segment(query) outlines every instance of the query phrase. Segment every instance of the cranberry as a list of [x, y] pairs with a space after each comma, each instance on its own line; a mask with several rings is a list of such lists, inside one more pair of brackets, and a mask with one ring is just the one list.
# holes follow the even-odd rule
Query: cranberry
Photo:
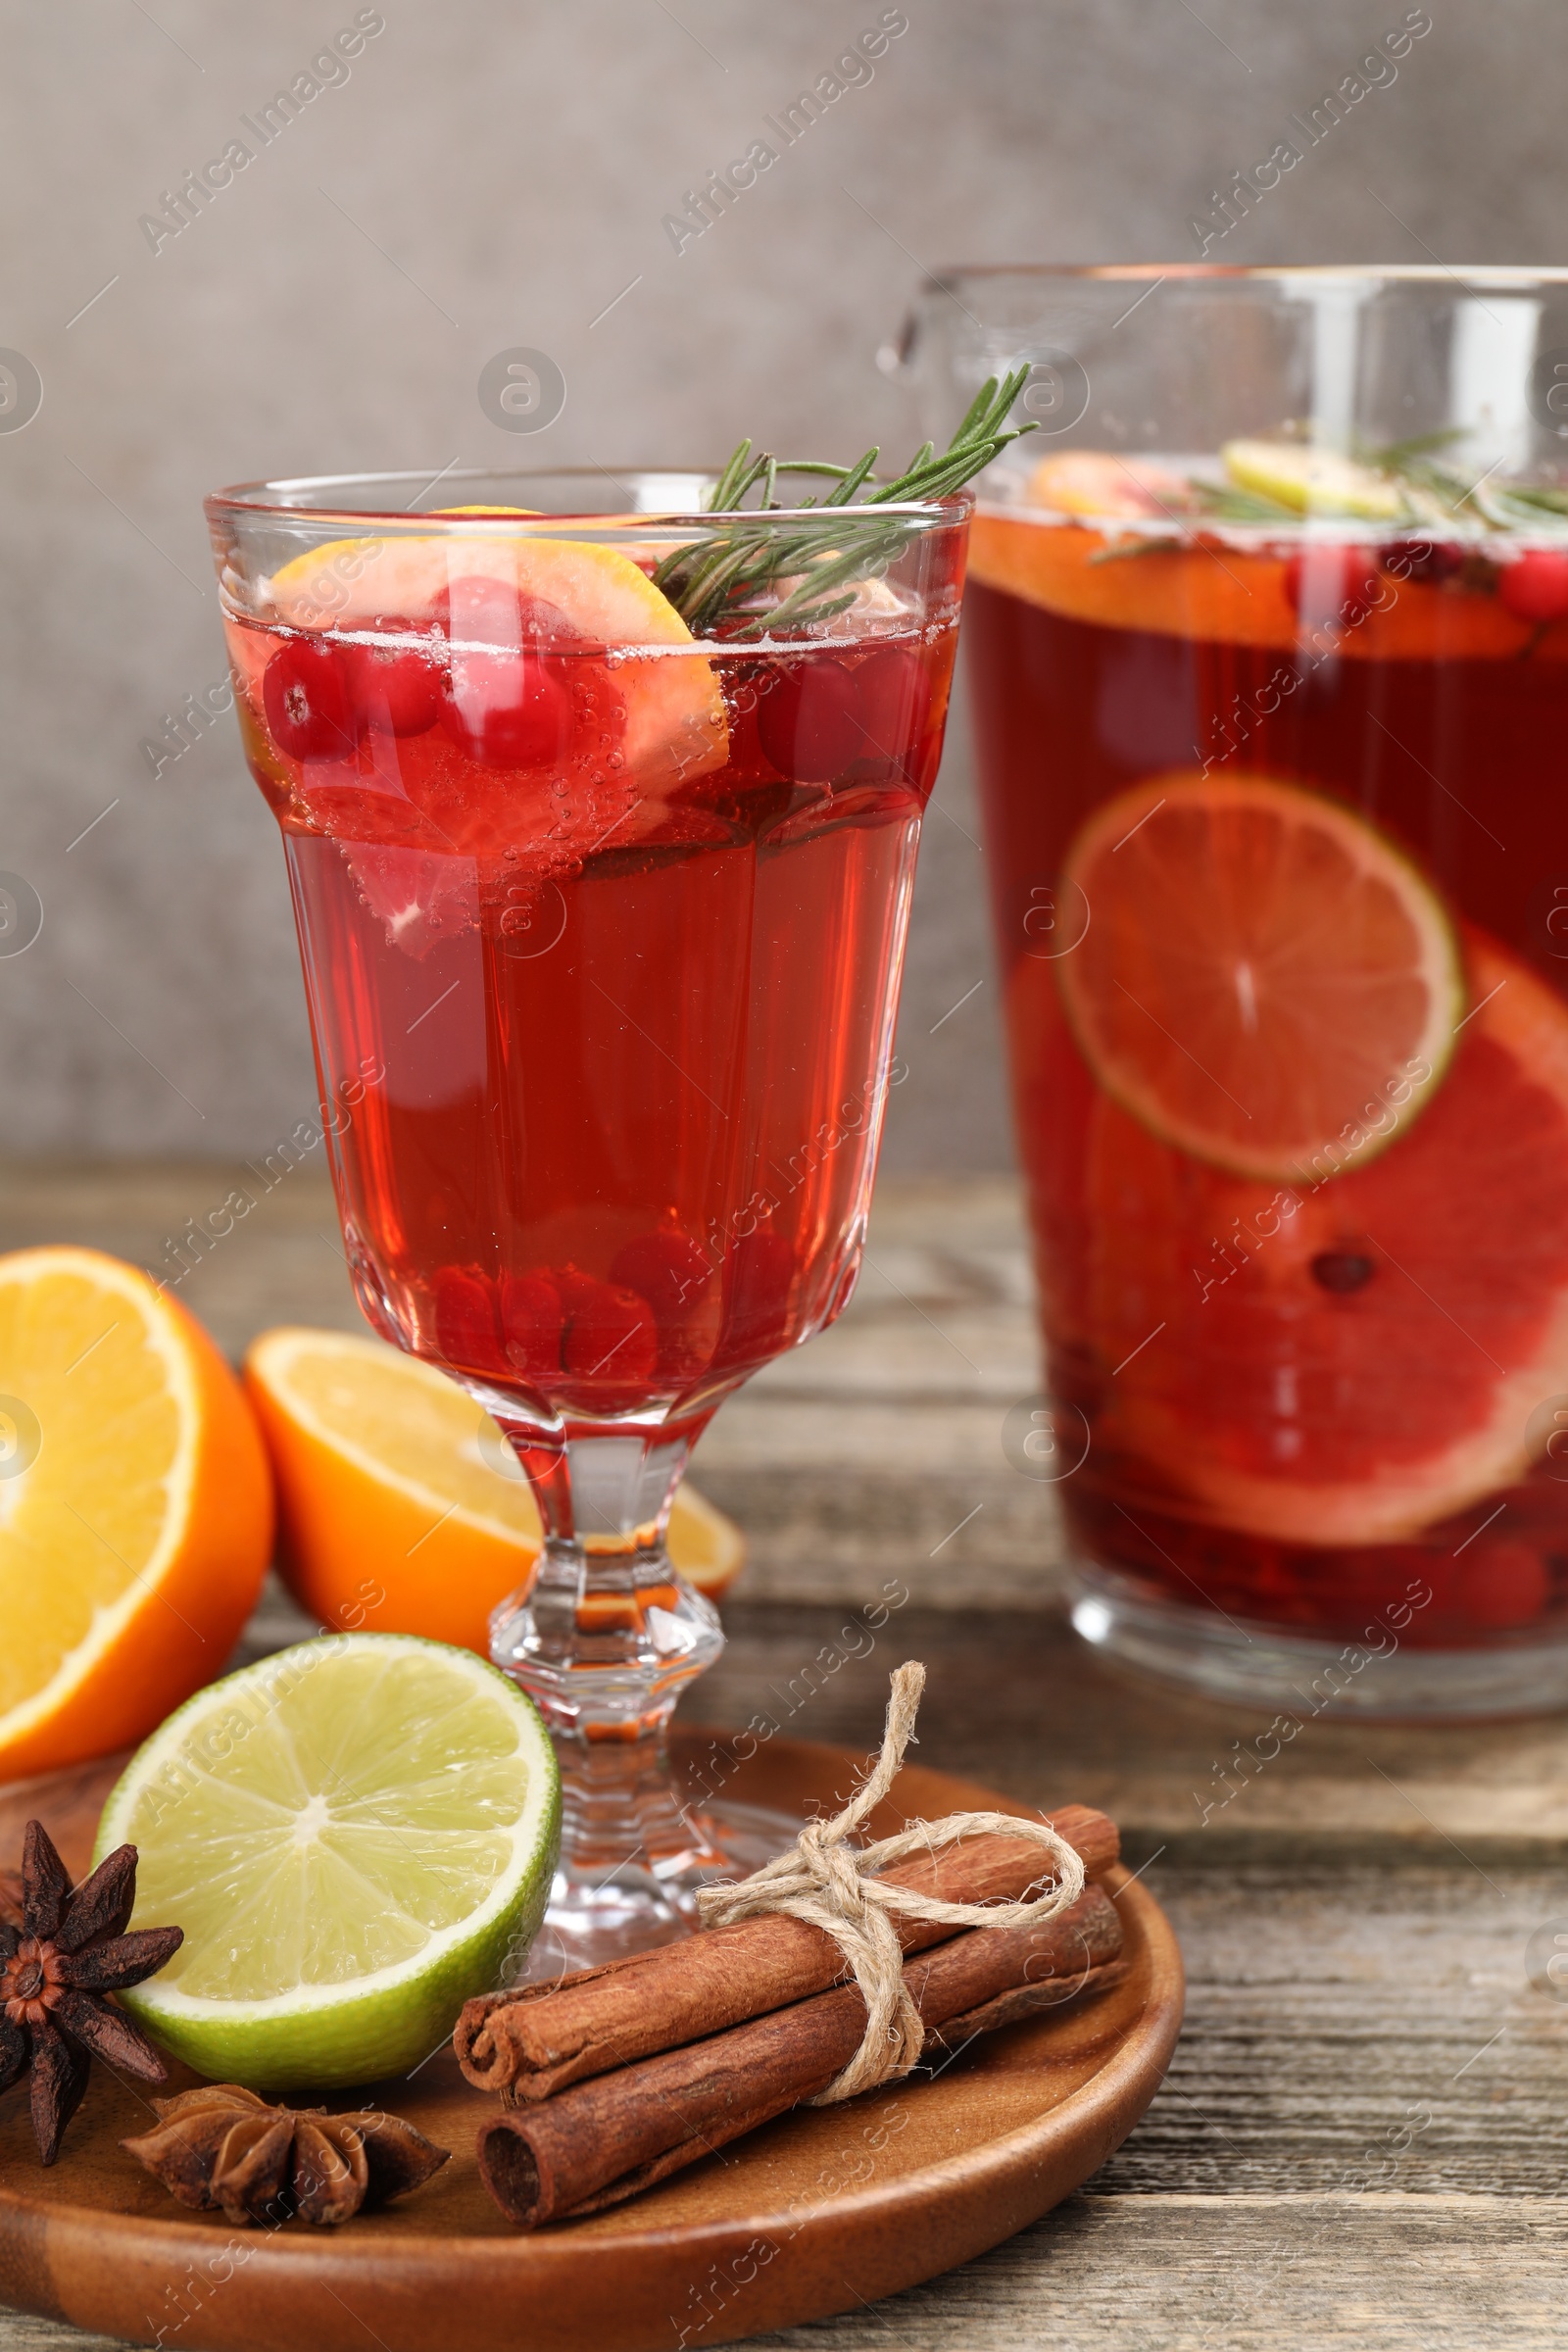
[[888, 646], [873, 652], [858, 664], [853, 676], [860, 701], [864, 755], [898, 763], [907, 759], [918, 750], [928, 726], [932, 697], [930, 676], [917, 656], [907, 649]]
[[537, 1270], [523, 1275], [504, 1278], [500, 1291], [500, 1316], [506, 1354], [514, 1369], [536, 1383], [543, 1384], [562, 1370], [564, 1308], [559, 1287], [547, 1272]]
[[448, 696], [441, 710], [442, 730], [473, 760], [492, 767], [550, 766], [563, 760], [572, 732], [570, 695], [548, 652], [564, 642], [565, 617], [543, 601], [524, 597], [505, 581], [472, 577], [454, 581], [437, 602], [436, 619], [449, 629], [452, 647]]
[[490, 1374], [506, 1371], [497, 1317], [495, 1288], [479, 1269], [447, 1267], [437, 1275], [434, 1286], [434, 1316], [436, 1347], [441, 1357], [450, 1367]]
[[456, 578], [438, 593], [430, 609], [433, 629], [470, 649], [507, 649], [564, 650], [582, 645], [564, 612], [552, 603], [520, 590], [511, 581], [487, 575], [468, 575]]
[[865, 732], [855, 677], [835, 656], [812, 654], [779, 671], [758, 707], [758, 736], [766, 758], [781, 775], [806, 783], [829, 782], [864, 750]]
[[659, 1337], [658, 1368], [661, 1374], [679, 1381], [691, 1378], [702, 1368], [711, 1344], [712, 1328], [697, 1324], [697, 1311], [712, 1284], [715, 1266], [707, 1250], [672, 1218], [656, 1229], [635, 1237], [618, 1251], [610, 1268], [612, 1281], [643, 1297], [653, 1310]]
[[1286, 596], [1305, 628], [1358, 626], [1374, 607], [1388, 601], [1390, 594], [1380, 579], [1377, 555], [1367, 548], [1327, 544], [1302, 547], [1287, 560], [1284, 584]]
[[263, 680], [263, 703], [269, 730], [278, 751], [299, 760], [338, 760], [352, 756], [357, 736], [350, 696], [339, 648], [302, 637], [285, 641], [270, 659]]
[[388, 639], [389, 643], [345, 643], [338, 649], [359, 726], [401, 736], [416, 735], [432, 727], [440, 714], [445, 681], [440, 660], [443, 649], [438, 632], [429, 626], [418, 643], [411, 642], [420, 635], [413, 621], [400, 616], [386, 616], [358, 626], [362, 634]]
[[1465, 557], [1463, 548], [1450, 543], [1408, 539], [1385, 544], [1379, 551], [1382, 567], [1396, 578], [1436, 586], [1456, 575], [1463, 567]]
[[579, 1379], [597, 1378], [617, 1388], [641, 1382], [653, 1372], [658, 1352], [658, 1338], [653, 1312], [646, 1299], [630, 1290], [583, 1274], [569, 1266], [554, 1277], [567, 1317], [561, 1355], [564, 1370]]
[[536, 656], [519, 654], [453, 657], [450, 696], [441, 708], [441, 727], [453, 742], [483, 766], [502, 768], [550, 766], [563, 760], [571, 735], [571, 710], [568, 691]]
[[1530, 623], [1550, 622], [1568, 612], [1568, 554], [1550, 550], [1530, 550], [1500, 568], [1496, 589], [1499, 602], [1511, 614]]

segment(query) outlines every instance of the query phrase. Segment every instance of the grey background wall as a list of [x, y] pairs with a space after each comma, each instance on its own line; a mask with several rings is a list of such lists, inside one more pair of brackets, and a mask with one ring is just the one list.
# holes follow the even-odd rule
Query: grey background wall
[[[0, 433], [6, 612], [0, 776], [0, 868], [24, 876], [44, 906], [43, 931], [24, 955], [0, 957], [0, 1151], [116, 1154], [257, 1152], [301, 1117], [314, 1094], [286, 892], [275, 838], [225, 719], [154, 777], [141, 744], [223, 675], [199, 496], [224, 479], [365, 466], [654, 457], [699, 462], [745, 432], [840, 455], [911, 434], [909, 400], [873, 363], [920, 269], [950, 261], [1193, 259], [1189, 217], [1404, 14], [1403, 1], [901, 0], [909, 24], [878, 63], [717, 224], [676, 253], [662, 220], [881, 14], [882, 0], [379, 0], [385, 29], [179, 234], [153, 251], [139, 220], [357, 17], [356, 0], [81, 0], [47, 8], [4, 0], [0, 24], [11, 122], [0, 152], [7, 222], [0, 340], [39, 370], [44, 401], [26, 429]], [[1431, 0], [1433, 32], [1223, 250], [1226, 260], [1565, 261], [1564, 32], [1558, 0]], [[1000, 1167], [1008, 1157], [970, 782], [960, 723], [927, 832], [901, 1045], [912, 1074], [892, 1100], [888, 1166]], [[484, 362], [516, 344], [552, 353], [567, 380], [566, 408], [545, 436], [521, 443], [486, 418], [475, 394]]]

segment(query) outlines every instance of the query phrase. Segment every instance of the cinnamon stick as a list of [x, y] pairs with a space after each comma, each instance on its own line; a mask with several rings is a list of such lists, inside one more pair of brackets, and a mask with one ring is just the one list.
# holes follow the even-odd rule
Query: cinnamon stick
[[[524, 2229], [622, 2201], [825, 2088], [858, 2048], [865, 2028], [866, 2004], [853, 1984], [815, 1995], [709, 2038], [600, 2077], [543, 2102], [504, 2110], [479, 2130], [477, 2152], [481, 2177], [504, 2214]], [[947, 2028], [956, 2043], [1029, 2011], [1050, 1991], [1057, 2002], [1113, 1981], [1121, 1944], [1120, 1917], [1102, 1889], [1091, 1886], [1068, 1912], [1024, 1928], [968, 1931], [905, 1965], [904, 1977], [929, 2034]], [[1007, 2008], [1011, 1995], [1027, 1996], [1027, 2009]]]
[[[718, 1929], [563, 1979], [476, 1997], [465, 2005], [453, 2042], [468, 2082], [513, 2100], [543, 2100], [587, 2078], [703, 2038], [833, 1986], [847, 1974], [841, 1950], [822, 1930], [779, 1913]], [[1017, 1899], [1052, 1877], [1038, 1841], [986, 1833], [888, 1869], [886, 1881], [949, 1902]], [[1081, 1857], [1091, 1878], [1115, 1863], [1120, 1845], [1116, 1826], [1096, 1809], [1073, 1804], [1044, 1817]], [[952, 1926], [893, 1916], [904, 1951], [923, 1949], [953, 1936]]]

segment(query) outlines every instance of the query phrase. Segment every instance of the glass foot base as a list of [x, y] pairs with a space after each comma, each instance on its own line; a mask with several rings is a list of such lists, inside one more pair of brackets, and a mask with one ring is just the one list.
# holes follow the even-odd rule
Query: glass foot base
[[1382, 1631], [1368, 1644], [1295, 1637], [1264, 1626], [1154, 1599], [1131, 1581], [1099, 1566], [1076, 1569], [1070, 1614], [1076, 1633], [1103, 1656], [1193, 1691], [1257, 1709], [1286, 1711], [1298, 1718], [1460, 1720], [1568, 1709], [1568, 1641], [1474, 1649], [1394, 1648], [1375, 1655]]
[[687, 1850], [659, 1855], [655, 1862], [627, 1860], [607, 1874], [557, 1873], [545, 1918], [520, 1973], [519, 1982], [540, 1982], [665, 1943], [697, 1930], [696, 1891], [703, 1886], [744, 1878], [794, 1843], [803, 1821], [770, 1810], [725, 1801], [684, 1815], [693, 1835]]

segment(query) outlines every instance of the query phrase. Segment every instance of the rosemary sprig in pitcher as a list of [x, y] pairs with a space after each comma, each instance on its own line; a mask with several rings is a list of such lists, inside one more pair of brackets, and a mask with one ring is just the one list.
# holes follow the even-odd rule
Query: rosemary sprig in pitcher
[[[1004, 421], [1030, 370], [1022, 367], [984, 385], [944, 453], [927, 440], [898, 478], [871, 487], [878, 449], [873, 447], [850, 467], [816, 461], [781, 461], [766, 453], [754, 455], [751, 440], [740, 442], [704, 504], [706, 513], [737, 514], [734, 525], [670, 551], [652, 575], [696, 634], [745, 638], [825, 622], [855, 602], [855, 582], [885, 569], [905, 548], [911, 530], [906, 516], [876, 516], [875, 509], [942, 499], [982, 470], [1009, 443], [1036, 426], [1006, 427]], [[835, 484], [820, 501], [821, 523], [785, 534], [744, 519], [779, 511], [778, 482], [788, 476], [826, 477]], [[798, 508], [818, 509], [814, 494], [793, 502]], [[745, 500], [760, 489], [759, 504], [748, 510]]]

